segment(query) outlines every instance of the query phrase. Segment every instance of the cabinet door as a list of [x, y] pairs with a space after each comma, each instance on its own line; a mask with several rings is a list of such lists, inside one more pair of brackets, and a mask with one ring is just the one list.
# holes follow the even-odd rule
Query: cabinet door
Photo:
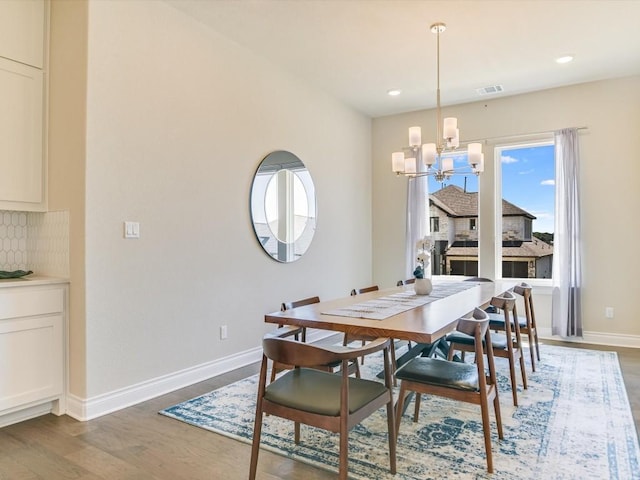
[[57, 397], [63, 394], [64, 363], [63, 352], [63, 318], [62, 313], [39, 317], [29, 317], [5, 321], [0, 321], [0, 411], [7, 410]]
[[0, 0], [0, 56], [43, 69], [43, 63], [45, 20], [45, 0]]
[[15, 62], [0, 58], [0, 208], [20, 210], [42, 209], [44, 201], [44, 188], [43, 177], [44, 173], [43, 142], [43, 75], [41, 70]]

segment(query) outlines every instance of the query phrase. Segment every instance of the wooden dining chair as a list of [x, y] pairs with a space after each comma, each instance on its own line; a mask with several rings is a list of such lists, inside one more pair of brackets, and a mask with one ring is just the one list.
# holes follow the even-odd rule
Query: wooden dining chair
[[[343, 343], [345, 346], [354, 341], [361, 341], [362, 346], [368, 341], [372, 340], [376, 337], [366, 336], [359, 336], [345, 333]], [[377, 291], [379, 290], [378, 284], [371, 286], [358, 289], [352, 289], [350, 295], [353, 296], [365, 293]], [[395, 340], [392, 340], [390, 350], [392, 370], [395, 371], [397, 367], [396, 355]], [[364, 364], [364, 355], [361, 359], [361, 364]], [[395, 387], [396, 385], [396, 380], [394, 376], [393, 381]]]
[[494, 357], [491, 347], [485, 350], [483, 345], [491, 345], [491, 336], [489, 328], [489, 315], [477, 307], [471, 315], [458, 319], [457, 331], [472, 338], [476, 360], [474, 364], [424, 357], [416, 357], [401, 367], [396, 372], [396, 376], [400, 381], [400, 390], [396, 408], [396, 435], [398, 435], [405, 401], [410, 392], [415, 392], [415, 407], [413, 421], [418, 422], [421, 394], [440, 396], [459, 401], [480, 405], [484, 436], [488, 472], [493, 473], [489, 403], [493, 401], [494, 414], [499, 438], [503, 439], [503, 433]]
[[[522, 297], [524, 305], [525, 317], [518, 317], [519, 329], [521, 335], [527, 335], [529, 347], [532, 371], [535, 372], [535, 367], [536, 355], [538, 361], [540, 361], [539, 344], [535, 314], [533, 307], [532, 292], [532, 287], [528, 284], [524, 282], [512, 288], [512, 292]], [[493, 313], [489, 312], [490, 322], [490, 330], [505, 332], [505, 321], [504, 316], [498, 313]], [[512, 319], [511, 329], [515, 332], [515, 326]]]
[[[505, 329], [504, 334], [493, 334], [492, 339], [492, 349], [494, 356], [508, 359], [509, 365], [511, 386], [514, 406], [518, 406], [516, 371], [516, 362], [519, 362], [524, 390], [528, 388], [519, 324], [516, 308], [516, 296], [511, 292], [507, 291], [500, 295], [491, 299], [490, 305], [500, 310], [503, 314]], [[455, 351], [468, 352], [474, 352], [474, 341], [472, 337], [456, 331], [447, 335], [446, 339], [450, 344], [449, 354], [450, 358]]]
[[[263, 414], [293, 420], [295, 427], [294, 440], [297, 445], [300, 441], [300, 423], [339, 433], [339, 479], [346, 480], [348, 476], [348, 431], [382, 407], [386, 405], [390, 466], [391, 473], [396, 474], [396, 442], [391, 373], [389, 358], [390, 339], [377, 339], [359, 348], [353, 348], [336, 345], [321, 347], [284, 338], [264, 337], [263, 342], [263, 355], [260, 372], [253, 437], [249, 479], [255, 480], [261, 436]], [[348, 362], [361, 356], [382, 351], [385, 374], [384, 382], [348, 377]], [[295, 369], [288, 371], [267, 386], [266, 379], [268, 360], [278, 363], [296, 365]], [[315, 369], [314, 365], [331, 363], [337, 361], [342, 362], [341, 375], [337, 375]]]
[[[286, 311], [295, 308], [314, 304], [320, 302], [319, 296], [315, 296], [299, 300], [281, 303], [281, 311]], [[301, 341], [306, 343], [306, 328], [302, 327], [284, 326], [278, 326], [280, 327], [268, 335], [272, 337], [286, 338], [293, 336], [297, 341], [299, 336], [290, 334], [278, 335], [278, 332], [282, 330], [286, 331], [286, 327], [301, 328]], [[341, 362], [337, 361], [329, 364], [317, 365], [315, 368], [333, 373], [339, 372], [341, 367]], [[273, 363], [270, 380], [272, 382], [280, 371], [292, 369], [292, 365], [277, 364]], [[360, 379], [360, 373], [358, 361], [354, 360], [349, 362], [348, 371], [350, 375], [354, 375]]]
[[[343, 345], [346, 346], [351, 342], [360, 340], [363, 346], [367, 341], [371, 340], [376, 337], [361, 336], [357, 336], [352, 334], [345, 333], [343, 339]], [[351, 296], [355, 296], [361, 294], [380, 290], [377, 284], [372, 286], [366, 287], [358, 289], [352, 289], [350, 293]], [[361, 363], [364, 364], [364, 357], [361, 358]], [[393, 362], [394, 367], [395, 369], [395, 362]]]
[[[283, 338], [294, 337], [295, 340], [301, 340], [302, 342], [306, 342], [306, 328], [296, 326], [279, 324], [277, 329], [267, 334], [271, 337]], [[285, 311], [294, 308], [321, 302], [318, 296], [314, 296], [299, 300], [287, 302], [283, 302], [281, 305], [281, 311]], [[290, 366], [273, 363], [272, 368], [270, 381], [274, 380], [278, 372], [283, 370], [293, 368]]]

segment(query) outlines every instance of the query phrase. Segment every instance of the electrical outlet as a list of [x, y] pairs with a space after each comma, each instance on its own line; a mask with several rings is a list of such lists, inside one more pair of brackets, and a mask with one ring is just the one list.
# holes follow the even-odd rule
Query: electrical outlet
[[609, 319], [615, 318], [614, 317], [614, 308], [612, 307], [606, 307], [605, 310], [605, 317]]
[[228, 335], [228, 330], [226, 325], [222, 325], [224, 326], [220, 326], [220, 339], [223, 340], [227, 339]]

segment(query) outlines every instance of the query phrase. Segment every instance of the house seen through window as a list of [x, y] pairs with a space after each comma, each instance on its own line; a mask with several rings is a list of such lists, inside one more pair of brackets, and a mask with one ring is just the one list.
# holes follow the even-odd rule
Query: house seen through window
[[[502, 243], [502, 278], [551, 278], [553, 247], [555, 176], [554, 146], [552, 141], [538, 143], [496, 147], [495, 158], [499, 160], [502, 198], [499, 225], [501, 225], [502, 238], [496, 240]], [[464, 176], [454, 176], [440, 184], [429, 176], [429, 208], [430, 230], [436, 244], [432, 255], [432, 274], [437, 275], [455, 275], [478, 276], [478, 233], [482, 226], [478, 221], [478, 178], [474, 175]], [[455, 165], [467, 161], [466, 153], [453, 153]]]

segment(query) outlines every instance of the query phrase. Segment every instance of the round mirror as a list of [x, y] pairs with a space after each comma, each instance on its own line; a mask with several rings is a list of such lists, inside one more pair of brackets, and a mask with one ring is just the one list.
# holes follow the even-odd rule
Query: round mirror
[[279, 262], [292, 262], [301, 257], [310, 246], [315, 231], [317, 212], [314, 186], [309, 171], [298, 157], [287, 151], [275, 151], [266, 156], [260, 164], [254, 177], [251, 189], [251, 216], [254, 230], [260, 244], [267, 254]]

